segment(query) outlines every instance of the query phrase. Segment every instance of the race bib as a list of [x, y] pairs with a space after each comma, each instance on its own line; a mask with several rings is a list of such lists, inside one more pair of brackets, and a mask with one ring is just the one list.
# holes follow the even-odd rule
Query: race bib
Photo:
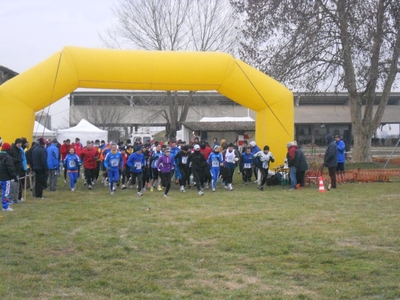
[[219, 167], [220, 164], [218, 160], [213, 160], [212, 163], [212, 167]]
[[111, 159], [110, 161], [110, 165], [113, 167], [118, 167], [119, 163], [119, 159]]
[[264, 161], [262, 164], [262, 168], [267, 169], [268, 169], [269, 165], [268, 167], [268, 162]]
[[188, 157], [183, 156], [181, 160], [182, 165], [183, 164], [187, 164], [187, 161]]
[[134, 166], [136, 170], [137, 169], [141, 169], [142, 167], [142, 166], [141, 162], [135, 162]]
[[251, 167], [251, 163], [244, 163], [244, 168], [246, 169], [250, 169]]
[[76, 161], [75, 160], [72, 160], [68, 161], [68, 165], [71, 169], [72, 168], [76, 167]]

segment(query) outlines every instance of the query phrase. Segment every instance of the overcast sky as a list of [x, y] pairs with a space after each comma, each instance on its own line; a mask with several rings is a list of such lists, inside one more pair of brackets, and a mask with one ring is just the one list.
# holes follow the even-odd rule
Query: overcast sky
[[[19, 73], [24, 72], [59, 51], [65, 46], [76, 46], [96, 48], [102, 47], [102, 43], [98, 35], [103, 33], [116, 22], [112, 10], [115, 0], [0, 0], [0, 64]], [[62, 118], [65, 127], [65, 122], [69, 103], [65, 98], [50, 106], [49, 112], [52, 117], [53, 127], [62, 126]]]

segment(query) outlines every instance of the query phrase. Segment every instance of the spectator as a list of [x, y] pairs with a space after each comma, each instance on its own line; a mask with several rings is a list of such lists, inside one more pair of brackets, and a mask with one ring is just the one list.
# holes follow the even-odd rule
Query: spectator
[[58, 143], [56, 138], [55, 137], [52, 141], [51, 145], [46, 149], [47, 153], [47, 159], [48, 175], [49, 181], [50, 191], [56, 191], [57, 179], [59, 174], [60, 160], [60, 156], [58, 147]]
[[8, 153], [11, 148], [10, 144], [6, 142], [2, 144], [2, 149], [0, 152], [0, 186], [2, 190], [2, 211], [13, 211], [13, 209], [9, 207], [9, 197], [11, 184], [11, 180], [18, 181], [18, 178], [15, 169], [13, 159]]
[[37, 140], [38, 143], [37, 146], [33, 148], [32, 155], [32, 169], [35, 174], [35, 197], [38, 199], [44, 199], [43, 195], [43, 191], [46, 187], [46, 180], [47, 176], [46, 173], [48, 169], [47, 164], [47, 153], [45, 148], [46, 146], [46, 142], [43, 137]]
[[336, 169], [336, 171], [341, 180], [344, 180], [345, 164], [345, 155], [346, 151], [345, 150], [346, 146], [344, 142], [339, 135], [336, 135], [335, 138], [335, 142], [336, 142], [338, 157], [337, 155], [338, 163]]
[[296, 151], [296, 159], [298, 162], [298, 167], [296, 171], [296, 175], [297, 185], [296, 187], [304, 187], [305, 172], [306, 172], [308, 168], [308, 164], [305, 156], [301, 148], [299, 146], [298, 149]]
[[338, 163], [338, 152], [336, 143], [332, 135], [328, 134], [325, 138], [328, 142], [328, 146], [325, 153], [324, 160], [324, 166], [328, 168], [329, 175], [331, 179], [331, 183], [328, 186], [328, 191], [332, 188], [336, 189], [336, 175], [335, 171]]
[[287, 145], [288, 150], [287, 155], [288, 164], [290, 171], [289, 175], [290, 177], [291, 187], [290, 185], [290, 190], [294, 190], [296, 189], [297, 181], [297, 170], [299, 166], [298, 157], [296, 157], [296, 152], [298, 148], [297, 146], [297, 142], [293, 141], [295, 142], [289, 142]]

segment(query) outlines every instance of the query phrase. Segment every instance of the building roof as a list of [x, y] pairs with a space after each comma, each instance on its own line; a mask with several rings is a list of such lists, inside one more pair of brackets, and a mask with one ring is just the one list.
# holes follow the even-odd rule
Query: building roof
[[183, 122], [183, 125], [191, 130], [196, 131], [225, 132], [238, 131], [254, 131], [255, 129], [255, 122], [253, 121], [235, 122], [237, 121], [227, 121], [225, 122]]
[[1, 84], [14, 77], [18, 75], [18, 73], [1, 65], [0, 66], [0, 84]]

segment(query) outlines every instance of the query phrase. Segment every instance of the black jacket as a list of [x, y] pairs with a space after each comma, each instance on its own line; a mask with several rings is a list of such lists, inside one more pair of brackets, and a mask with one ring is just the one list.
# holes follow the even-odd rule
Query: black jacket
[[6, 151], [1, 151], [0, 154], [0, 179], [1, 181], [5, 181], [14, 179], [17, 180], [16, 174], [14, 166], [13, 159]]
[[13, 159], [16, 174], [20, 174], [25, 172], [24, 171], [22, 160], [22, 152], [21, 154], [22, 149], [18, 148], [15, 144], [12, 144], [11, 147], [9, 154]]
[[46, 170], [48, 169], [47, 162], [47, 152], [45, 148], [43, 146], [39, 145], [35, 147], [32, 152], [32, 166], [31, 166], [33, 170]]
[[308, 170], [308, 164], [305, 156], [303, 152], [299, 147], [296, 151], [296, 155], [295, 155], [298, 161], [298, 167], [297, 167], [299, 171], [304, 171]]
[[206, 161], [204, 155], [199, 151], [194, 151], [194, 152], [190, 154], [188, 159], [188, 163], [189, 165], [191, 161], [191, 169], [197, 171], [201, 171], [206, 164]]

